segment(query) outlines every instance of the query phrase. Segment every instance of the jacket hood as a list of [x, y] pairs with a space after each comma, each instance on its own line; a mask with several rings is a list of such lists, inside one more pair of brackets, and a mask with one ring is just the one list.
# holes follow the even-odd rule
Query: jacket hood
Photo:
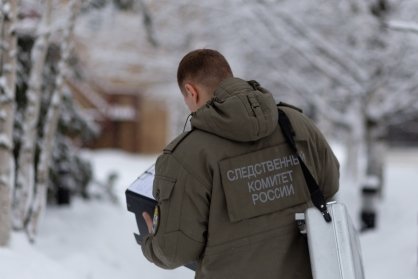
[[214, 93], [214, 97], [204, 106], [192, 114], [191, 124], [193, 128], [199, 129], [231, 140], [242, 142], [256, 141], [269, 135], [275, 130], [278, 124], [278, 114], [276, 105], [272, 95], [257, 85], [259, 84], [254, 81], [253, 85], [246, 81], [238, 78], [228, 78], [220, 83]]

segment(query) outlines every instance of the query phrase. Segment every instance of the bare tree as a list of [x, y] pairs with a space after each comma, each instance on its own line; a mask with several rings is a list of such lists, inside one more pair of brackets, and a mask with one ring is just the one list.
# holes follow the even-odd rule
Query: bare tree
[[12, 132], [13, 132], [15, 88], [16, 70], [16, 34], [14, 29], [17, 18], [17, 1], [11, 0], [12, 1], [2, 0], [0, 3], [0, 79], [0, 246], [7, 245], [10, 236], [11, 224], [10, 220], [11, 212], [11, 194], [13, 190], [14, 180], [14, 169], [13, 146]]

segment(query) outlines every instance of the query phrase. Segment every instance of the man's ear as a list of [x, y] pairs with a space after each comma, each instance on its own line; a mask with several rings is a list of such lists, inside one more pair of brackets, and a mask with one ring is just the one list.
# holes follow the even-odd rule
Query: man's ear
[[190, 96], [194, 101], [196, 103], [198, 102], [199, 96], [199, 92], [198, 90], [193, 84], [189, 83], [185, 83], [184, 88], [185, 86], [185, 91], [187, 95], [191, 95]]

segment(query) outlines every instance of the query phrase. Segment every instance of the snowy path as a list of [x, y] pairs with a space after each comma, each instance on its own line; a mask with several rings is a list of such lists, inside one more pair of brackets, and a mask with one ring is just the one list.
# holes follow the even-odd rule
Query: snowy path
[[390, 152], [388, 157], [386, 178], [386, 186], [384, 196], [384, 200], [380, 207], [380, 217], [378, 221], [379, 230], [375, 232], [366, 233], [362, 235], [361, 240], [364, 257], [367, 278], [387, 278], [418, 279], [418, 152], [415, 150], [397, 150]]
[[[125, 209], [124, 190], [131, 181], [154, 161], [155, 157], [142, 157], [114, 151], [84, 153], [93, 160], [96, 176], [102, 180], [112, 170], [119, 171], [118, 194], [122, 202], [118, 207], [107, 202], [75, 200], [72, 206], [66, 208], [50, 207], [41, 226], [38, 240], [34, 246], [27, 243], [23, 234], [13, 234], [11, 249], [0, 249], [0, 279], [70, 279], [145, 278], [149, 279], [170, 278], [193, 278], [193, 273], [183, 267], [170, 272], [159, 269], [148, 263], [144, 258], [132, 235], [136, 228], [134, 215]], [[387, 184], [385, 198], [380, 207], [379, 231], [362, 234], [361, 239], [367, 279], [387, 279], [391, 278], [416, 279], [418, 272], [418, 223], [418, 150], [392, 150], [388, 155], [386, 179]], [[357, 189], [342, 189], [340, 198], [348, 203], [359, 204], [351, 199], [356, 198]], [[356, 209], [352, 208], [353, 218]]]

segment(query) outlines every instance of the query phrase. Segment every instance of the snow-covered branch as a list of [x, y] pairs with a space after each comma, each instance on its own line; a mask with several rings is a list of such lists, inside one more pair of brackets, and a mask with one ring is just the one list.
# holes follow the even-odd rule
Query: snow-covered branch
[[405, 92], [400, 94], [396, 94], [398, 95], [398, 99], [396, 99], [392, 105], [392, 109], [390, 111], [386, 111], [386, 113], [382, 116], [386, 119], [390, 119], [398, 116], [401, 117], [410, 112], [414, 112], [418, 111], [418, 97], [417, 99], [418, 93], [418, 83], [414, 86], [409, 88], [410, 91]]
[[341, 48], [338, 48], [331, 44], [327, 43], [327, 39], [322, 36], [317, 32], [314, 32], [314, 30], [306, 26], [304, 26], [293, 17], [292, 17], [283, 11], [276, 10], [275, 12], [282, 20], [285, 26], [289, 26], [293, 28], [301, 37], [306, 39], [312, 47], [316, 49], [315, 53], [319, 56], [323, 57], [331, 62], [335, 63], [335, 65], [341, 68], [341, 72], [345, 72], [351, 75], [353, 79], [361, 86], [368, 78], [368, 76], [364, 69], [358, 65], [350, 53]]
[[408, 79], [411, 82], [405, 82], [401, 83], [396, 92], [392, 92], [391, 94], [382, 95], [383, 99], [378, 108], [373, 107], [369, 110], [373, 111], [373, 115], [376, 119], [383, 118], [387, 118], [391, 115], [397, 114], [403, 110], [418, 103], [418, 97], [417, 99], [418, 91], [418, 71], [412, 77]]
[[406, 32], [410, 33], [414, 33], [418, 34], [418, 23], [413, 22], [395, 21], [386, 21], [384, 24], [386, 28], [390, 29], [390, 30]]
[[322, 54], [315, 50], [313, 50], [311, 42], [306, 42], [306, 38], [298, 38], [293, 34], [291, 34], [287, 31], [282, 30], [284, 28], [280, 28], [277, 26], [286, 26], [286, 21], [283, 25], [273, 21], [274, 17], [270, 13], [266, 11], [266, 7], [260, 4], [254, 11], [256, 16], [255, 21], [264, 24], [265, 28], [270, 32], [272, 37], [279, 38], [285, 41], [291, 46], [315, 68], [337, 84], [339, 84], [345, 88], [350, 92], [360, 94], [365, 91], [364, 90], [363, 86], [351, 78], [348, 78], [344, 71], [340, 70], [339, 66], [324, 59]]

